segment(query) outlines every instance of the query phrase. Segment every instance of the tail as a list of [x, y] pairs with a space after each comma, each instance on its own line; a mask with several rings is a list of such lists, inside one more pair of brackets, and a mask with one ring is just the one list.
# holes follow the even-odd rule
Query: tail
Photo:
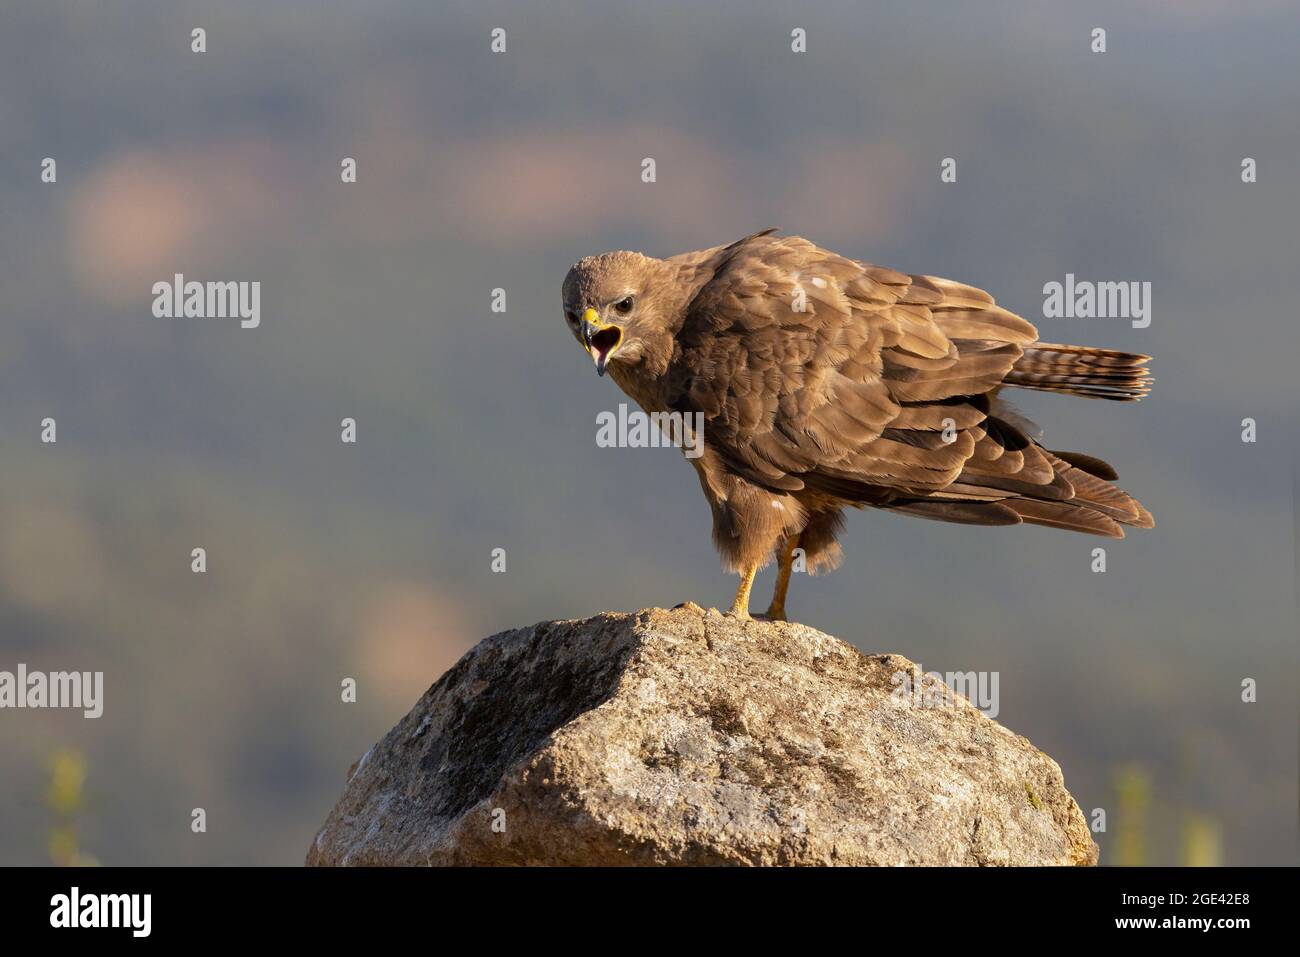
[[1148, 394], [1152, 380], [1146, 367], [1151, 357], [1145, 355], [1081, 346], [1035, 342], [1025, 347], [1025, 352], [1003, 379], [1003, 385], [1043, 391], [1122, 401], [1136, 401]]

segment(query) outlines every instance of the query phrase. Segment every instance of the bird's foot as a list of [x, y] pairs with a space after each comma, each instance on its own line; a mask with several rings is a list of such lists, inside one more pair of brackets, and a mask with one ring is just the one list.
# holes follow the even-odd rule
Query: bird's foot
[[698, 614], [704, 614], [705, 610], [695, 602], [688, 600], [673, 606], [671, 610], [683, 610], [697, 613]]
[[758, 568], [758, 563], [752, 563], [742, 573], [739, 587], [730, 610], [728, 614], [742, 621], [750, 621], [751, 617], [748, 610], [751, 590]]
[[788, 621], [785, 609], [783, 605], [778, 606], [772, 605], [765, 612], [756, 617], [762, 620], [771, 621], [779, 621], [783, 622]]

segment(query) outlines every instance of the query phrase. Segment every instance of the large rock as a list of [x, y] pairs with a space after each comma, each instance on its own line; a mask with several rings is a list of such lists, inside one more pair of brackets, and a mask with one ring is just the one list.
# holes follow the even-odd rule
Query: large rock
[[797, 624], [745, 622], [691, 606], [537, 624], [482, 641], [429, 689], [411, 712], [360, 760], [306, 858], [311, 865], [507, 864], [809, 864], [1056, 865], [1096, 863], [1098, 850], [1055, 762], [931, 678], [921, 678], [925, 694], [899, 695], [900, 673], [917, 673], [916, 665], [897, 655], [864, 655], [843, 641]]

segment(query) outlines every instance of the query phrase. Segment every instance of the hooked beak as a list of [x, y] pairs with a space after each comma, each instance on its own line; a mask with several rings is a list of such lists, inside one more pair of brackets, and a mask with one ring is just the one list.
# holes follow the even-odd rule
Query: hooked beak
[[615, 324], [603, 322], [596, 310], [588, 308], [582, 317], [581, 328], [581, 335], [584, 346], [592, 357], [599, 376], [605, 375], [607, 364], [619, 347], [623, 336], [622, 329]]

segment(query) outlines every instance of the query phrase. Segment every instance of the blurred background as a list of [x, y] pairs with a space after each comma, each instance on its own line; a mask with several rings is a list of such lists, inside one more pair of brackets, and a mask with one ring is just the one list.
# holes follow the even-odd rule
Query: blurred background
[[[672, 449], [598, 449], [595, 414], [626, 400], [575, 344], [562, 323], [559, 285], [573, 260], [612, 247], [669, 255], [776, 226], [858, 258], [975, 283], [1038, 325], [1043, 338], [1153, 353], [1156, 391], [1138, 406], [1025, 394], [1020, 407], [1046, 426], [1049, 445], [1102, 455], [1157, 517], [1157, 529], [1115, 543], [1040, 529], [972, 529], [869, 513], [851, 515], [840, 572], [792, 584], [791, 616], [875, 652], [899, 652], [935, 671], [1000, 671], [1000, 720], [1055, 758], [1085, 813], [1106, 809], [1102, 863], [1295, 863], [1297, 842], [1296, 420], [1300, 80], [1294, 63], [1300, 8], [1275, 2], [975, 3], [602, 3], [84, 2], [3, 0], [0, 24], [0, 669], [105, 671], [104, 717], [46, 710], [0, 712], [0, 864], [298, 864], [356, 760], [460, 654], [485, 635], [540, 620], [693, 601], [726, 606], [736, 582], [720, 570], [695, 474]], [[191, 279], [261, 281], [262, 325], [153, 317], [151, 285], [181, 272]], [[1043, 283], [1078, 278], [1153, 283], [1152, 321], [1042, 319]], [[340, 443], [341, 418], [357, 419], [357, 445]], [[340, 183], [341, 158], [357, 159], [358, 182]], [[940, 183], [942, 158], [957, 158], [957, 183]], [[40, 182], [42, 158], [57, 159], [57, 184]], [[191, 573], [192, 548], [207, 549], [208, 573]], [[1258, 160], [1259, 182], [1240, 182], [1245, 156]], [[656, 158], [657, 183], [641, 183], [641, 158]], [[57, 419], [57, 444], [39, 441], [44, 417]], [[192, 28], [207, 30], [207, 53], [190, 52]], [[489, 52], [492, 28], [506, 29], [506, 53]], [[808, 53], [791, 53], [793, 28], [807, 30]], [[1089, 52], [1096, 26], [1107, 29], [1107, 53]], [[1106, 574], [1090, 571], [1095, 546], [1108, 551]], [[492, 573], [491, 549], [506, 549], [507, 572]], [[208, 833], [191, 833], [191, 809], [202, 807]], [[1258, 422], [1258, 443], [1240, 441], [1246, 417]], [[347, 677], [359, 683], [355, 705], [339, 700]], [[1245, 678], [1258, 681], [1258, 702], [1241, 702]], [[507, 312], [490, 311], [496, 287], [507, 291]]]

